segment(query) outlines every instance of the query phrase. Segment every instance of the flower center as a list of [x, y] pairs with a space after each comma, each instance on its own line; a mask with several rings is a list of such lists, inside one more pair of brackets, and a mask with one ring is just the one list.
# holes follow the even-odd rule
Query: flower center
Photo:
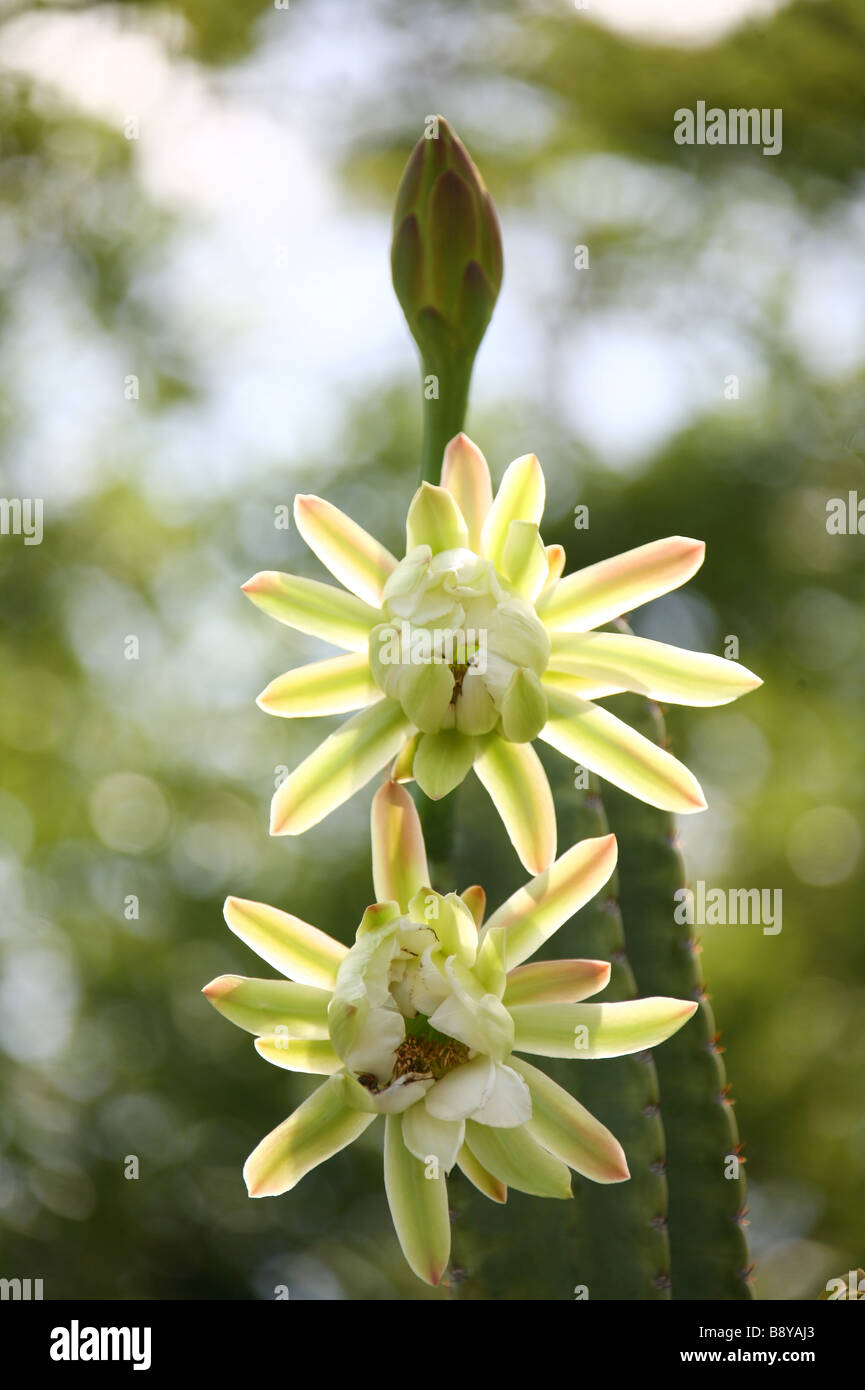
[[436, 1030], [425, 1015], [418, 1013], [412, 1018], [405, 1018], [406, 1037], [396, 1050], [392, 1074], [384, 1083], [380, 1082], [374, 1074], [368, 1072], [359, 1074], [356, 1079], [372, 1093], [379, 1093], [400, 1078], [409, 1076], [439, 1080], [451, 1070], [469, 1060], [471, 1054], [467, 1045]]
[[532, 605], [505, 583], [490, 562], [464, 548], [432, 554], [429, 547], [420, 546], [411, 551], [390, 576], [384, 591], [383, 622], [370, 633], [369, 658], [374, 678], [387, 695], [398, 701], [419, 731], [433, 733], [449, 728], [477, 736], [497, 730], [510, 740], [520, 742], [534, 738], [546, 721], [546, 701], [539, 682], [549, 660], [550, 640]]
[[394, 1079], [410, 1072], [431, 1075], [438, 1080], [450, 1070], [469, 1059], [469, 1048], [462, 1042], [441, 1033], [432, 1026], [424, 1015], [418, 1013], [414, 1018], [406, 1019], [406, 1038], [397, 1050], [394, 1071]]

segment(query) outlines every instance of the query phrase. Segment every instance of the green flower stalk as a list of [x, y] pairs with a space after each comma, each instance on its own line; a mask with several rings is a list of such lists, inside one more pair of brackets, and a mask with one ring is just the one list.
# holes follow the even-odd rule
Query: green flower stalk
[[463, 145], [442, 116], [433, 117], [411, 155], [400, 184], [395, 207], [391, 260], [394, 289], [420, 352], [424, 376], [425, 441], [422, 477], [429, 477], [438, 466], [447, 441], [463, 429], [473, 362], [492, 314], [502, 280], [502, 246], [497, 214], [480, 174]]
[[316, 496], [297, 496], [294, 511], [299, 533], [343, 588], [272, 571], [257, 574], [242, 587], [257, 607], [289, 626], [332, 643], [349, 653], [290, 671], [274, 680], [257, 699], [263, 711], [288, 718], [357, 712], [286, 777], [272, 800], [271, 833], [297, 835], [314, 825], [388, 765], [395, 781], [413, 780], [434, 801], [450, 793], [473, 768], [492, 798], [525, 869], [540, 874], [556, 855], [556, 821], [550, 787], [532, 742], [537, 736], [567, 757], [652, 806], [685, 814], [706, 807], [699, 783], [684, 765], [594, 701], [628, 689], [660, 701], [702, 706], [725, 704], [762, 683], [756, 675], [733, 661], [597, 628], [686, 582], [702, 564], [705, 546], [698, 540], [670, 536], [563, 577], [565, 551], [541, 540], [546, 481], [537, 458], [530, 453], [510, 463], [494, 499], [486, 459], [470, 440], [459, 434], [445, 450], [440, 486], [422, 483], [408, 508], [405, 556], [399, 560], [341, 511]]
[[372, 812], [373, 876], [377, 902], [367, 909], [350, 949], [294, 916], [264, 904], [229, 897], [224, 910], [228, 926], [286, 980], [259, 980], [223, 975], [203, 990], [220, 1013], [256, 1036], [256, 1051], [279, 1067], [328, 1077], [316, 1091], [252, 1151], [243, 1171], [251, 1197], [288, 1193], [306, 1173], [359, 1137], [380, 1115], [385, 1117], [384, 1174], [386, 1191], [399, 1242], [414, 1273], [433, 1286], [440, 1280], [451, 1252], [446, 1177], [456, 1165], [491, 1201], [505, 1202], [508, 1186], [539, 1197], [564, 1198], [571, 1196], [570, 1168], [599, 1183], [623, 1182], [629, 1175], [625, 1156], [616, 1138], [563, 1088], [517, 1054], [582, 1059], [622, 1056], [654, 1047], [679, 1029], [697, 1009], [695, 1002], [659, 997], [612, 1004], [582, 1003], [607, 985], [611, 966], [601, 961], [570, 960], [524, 963], [608, 881], [616, 862], [616, 839], [610, 835], [580, 842], [503, 904], [483, 925], [485, 895], [479, 886], [444, 896], [430, 889], [424, 841], [415, 805], [404, 787], [389, 781], [375, 795]]

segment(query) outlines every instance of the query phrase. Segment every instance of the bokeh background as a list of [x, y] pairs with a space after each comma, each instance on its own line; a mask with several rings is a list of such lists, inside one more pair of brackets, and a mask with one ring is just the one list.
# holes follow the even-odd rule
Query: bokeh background
[[[395, 548], [416, 475], [420, 430], [416, 358], [388, 281], [389, 214], [400, 170], [429, 113], [443, 111], [469, 145], [499, 206], [505, 245], [504, 290], [477, 365], [469, 427], [499, 477], [509, 458], [534, 449], [550, 479], [548, 538], [567, 542], [571, 567], [674, 532], [705, 538], [709, 558], [693, 583], [635, 616], [637, 632], [717, 652], [731, 633], [765, 688], [728, 709], [669, 713], [675, 748], [704, 782], [711, 810], [681, 824], [690, 875], [711, 885], [783, 889], [783, 932], [745, 926], [702, 929], [704, 960], [747, 1154], [752, 1245], [759, 1297], [814, 1299], [829, 1277], [865, 1263], [865, 937], [862, 918], [865, 743], [865, 537], [827, 534], [826, 500], [865, 488], [865, 87], [865, 11], [858, 0], [593, 2], [397, 0], [185, 0], [170, 4], [3, 4], [0, 8], [0, 416], [3, 496], [44, 498], [44, 543], [0, 536], [0, 1046], [0, 1212], [3, 1276], [43, 1277], [46, 1298], [268, 1298], [281, 1283], [298, 1299], [449, 1298], [420, 1286], [402, 1262], [381, 1191], [379, 1126], [283, 1200], [249, 1202], [239, 1173], [246, 1154], [311, 1085], [267, 1066], [198, 992], [218, 972], [258, 973], [256, 960], [221, 923], [226, 892], [277, 902], [348, 941], [370, 895], [366, 793], [299, 840], [269, 840], [265, 815], [276, 777], [320, 740], [324, 724], [268, 720], [252, 701], [272, 676], [321, 650], [256, 613], [238, 588], [258, 568], [321, 572], [294, 532], [273, 523], [297, 490], [324, 493]], [[783, 152], [673, 144], [673, 111], [697, 104], [783, 108]], [[482, 871], [494, 903], [513, 883], [512, 853], [498, 840]], [[566, 1258], [537, 1296], [572, 1298]], [[531, 1207], [518, 1197], [512, 1223], [515, 1264]], [[590, 530], [573, 530], [575, 505], [590, 506]], [[589, 269], [574, 269], [575, 246], [589, 247]], [[139, 1157], [139, 1179], [124, 1178], [127, 1155]]]

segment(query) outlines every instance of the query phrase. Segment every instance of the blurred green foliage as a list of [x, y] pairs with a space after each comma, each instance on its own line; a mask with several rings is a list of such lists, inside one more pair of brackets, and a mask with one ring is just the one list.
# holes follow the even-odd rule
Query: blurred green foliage
[[[309, 1083], [268, 1068], [198, 993], [219, 972], [255, 973], [255, 962], [220, 922], [226, 892], [274, 901], [348, 942], [370, 896], [365, 795], [297, 842], [268, 840], [265, 814], [275, 775], [319, 741], [320, 729], [265, 719], [252, 702], [264, 683], [313, 649], [254, 613], [237, 587], [256, 568], [319, 570], [294, 534], [273, 529], [273, 508], [299, 490], [324, 493], [395, 548], [415, 473], [421, 428], [406, 339], [406, 376], [379, 392], [339, 401], [342, 449], [299, 460], [290, 445], [247, 478], [164, 509], [148, 487], [148, 461], [114, 428], [86, 486], [46, 508], [46, 538], [38, 548], [0, 537], [0, 960], [2, 1274], [44, 1278], [47, 1298], [268, 1298], [283, 1283], [295, 1298], [436, 1298], [405, 1269], [386, 1213], [377, 1127], [283, 1200], [249, 1202], [239, 1172], [247, 1152], [307, 1091]], [[865, 944], [860, 930], [865, 806], [865, 541], [826, 533], [825, 500], [865, 488], [862, 371], [812, 373], [787, 347], [777, 319], [763, 309], [747, 321], [764, 357], [760, 397], [706, 410], [637, 470], [610, 470], [561, 412], [509, 397], [474, 410], [469, 426], [499, 477], [508, 458], [534, 447], [554, 486], [545, 539], [566, 544], [571, 568], [669, 533], [704, 537], [708, 562], [681, 597], [642, 616], [654, 636], [720, 651], [729, 633], [766, 686], [729, 710], [666, 712], [676, 750], [704, 780], [711, 805], [686, 854], [692, 878], [783, 890], [783, 932], [769, 937], [755, 927], [703, 928], [704, 961], [746, 1148], [758, 1297], [815, 1298], [829, 1276], [863, 1264]], [[353, 135], [343, 171], [345, 198], [386, 210], [423, 113], [445, 108], [476, 158], [502, 214], [508, 296], [509, 226], [546, 221], [556, 171], [597, 150], [619, 154], [645, 169], [674, 165], [704, 186], [694, 223], [681, 231], [610, 220], [592, 233], [593, 276], [551, 304], [539, 331], [554, 354], [562, 323], [633, 294], [683, 263], [705, 279], [700, 249], [724, 215], [724, 195], [745, 167], [761, 197], [835, 222], [862, 183], [865, 96], [860, 78], [865, 16], [856, 0], [804, 1], [695, 53], [636, 44], [546, 7], [387, 2], [375, 7], [382, 34], [399, 45], [388, 88], [360, 88], [344, 121]], [[5, 78], [0, 87], [2, 218], [16, 253], [5, 257], [0, 307], [7, 311], [23, 278], [62, 268], [94, 313], [80, 338], [111, 332], [121, 378], [130, 354], [153, 389], [133, 407], [164, 421], [203, 407], [194, 346], [173, 332], [170, 306], [132, 291], [131, 281], [171, 234], [172, 219], [149, 198], [128, 140], [33, 84]], [[765, 160], [758, 151], [682, 151], [670, 141], [671, 109], [698, 101], [784, 108], [784, 158]], [[177, 55], [226, 65], [273, 41], [264, 3], [172, 4]], [[512, 853], [470, 781], [457, 797], [454, 887], [482, 878], [494, 905], [523, 880]], [[579, 1278], [565, 1246], [523, 1270], [522, 1296], [569, 1299]], [[503, 87], [518, 112], [530, 97], [547, 115], [532, 141], [492, 131], [476, 112]], [[520, 1268], [530, 1200], [515, 1195], [506, 1210], [484, 1212], [482, 1230]], [[469, 1294], [479, 1197], [455, 1183], [455, 1257]], [[1, 424], [7, 447], [0, 493], [22, 492], [15, 451], [23, 405], [7, 373]], [[0, 325], [0, 350], [14, 362], [21, 325], [12, 313]], [[735, 264], [716, 291], [748, 318]], [[590, 530], [573, 531], [574, 503], [590, 506]], [[151, 22], [151, 6], [128, 4], [128, 24]], [[313, 0], [293, 0], [292, 15], [312, 25]], [[581, 240], [580, 226], [558, 208], [563, 236]], [[348, 36], [352, 6], [331, 7]], [[137, 1181], [123, 1176], [130, 1154], [141, 1163]], [[139, 637], [139, 659], [126, 659], [128, 635]]]

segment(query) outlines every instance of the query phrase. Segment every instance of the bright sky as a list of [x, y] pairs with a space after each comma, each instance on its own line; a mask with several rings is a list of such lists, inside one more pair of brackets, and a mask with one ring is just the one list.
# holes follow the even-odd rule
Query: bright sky
[[[730, 28], [746, 19], [770, 15], [783, 4], [785, 0], [586, 0], [585, 9], [613, 29], [647, 38], [673, 40], [684, 43], [704, 43], [714, 40]], [[583, 8], [581, 0], [575, 0], [576, 8]]]
[[[16, 352], [0, 368], [32, 408], [10, 453], [27, 480], [21, 495], [71, 496], [87, 488], [105, 436], [116, 438], [120, 424], [148, 462], [146, 477], [158, 497], [229, 485], [329, 437], [346, 399], [414, 368], [414, 354], [389, 283], [387, 211], [360, 214], [331, 170], [334, 119], [326, 104], [335, 87], [365, 102], [386, 77], [394, 40], [366, 10], [355, 11], [350, 46], [345, 45], [344, 8], [337, 0], [319, 0], [315, 6], [271, 15], [267, 44], [241, 68], [219, 75], [168, 57], [160, 39], [130, 10], [28, 12], [1, 30], [0, 60], [57, 88], [66, 98], [121, 129], [131, 115], [140, 123], [134, 154], [147, 194], [179, 215], [157, 267], [143, 267], [134, 291], [159, 303], [178, 342], [191, 352], [207, 395], [203, 408], [181, 408], [154, 422], [123, 399], [122, 381], [137, 369], [87, 325], [52, 272], [18, 288]], [[762, 371], [734, 313], [710, 298], [728, 280], [754, 299], [784, 273], [791, 343], [823, 376], [850, 370], [865, 352], [865, 283], [859, 211], [826, 227], [802, 228], [787, 195], [761, 202], [759, 189], [740, 217], [725, 200], [715, 236], [696, 272], [671, 256], [665, 285], [645, 286], [631, 309], [626, 288], [606, 314], [571, 324], [556, 347], [557, 405], [612, 467], [632, 467], [698, 412], [716, 403], [726, 374], [741, 374], [753, 400]], [[570, 239], [586, 208], [608, 212], [609, 220], [642, 221], [661, 237], [695, 212], [695, 188], [687, 175], [595, 156], [563, 171], [558, 218], [509, 217], [508, 278], [478, 364], [474, 399], [489, 402], [530, 395], [542, 402], [551, 374], [538, 308], [560, 296], [563, 276], [572, 275]], [[770, 0], [590, 0], [595, 12], [611, 24], [702, 38], [770, 5]], [[53, 409], [45, 410], [44, 380], [51, 379]], [[754, 225], [772, 229], [770, 237], [753, 237]]]

